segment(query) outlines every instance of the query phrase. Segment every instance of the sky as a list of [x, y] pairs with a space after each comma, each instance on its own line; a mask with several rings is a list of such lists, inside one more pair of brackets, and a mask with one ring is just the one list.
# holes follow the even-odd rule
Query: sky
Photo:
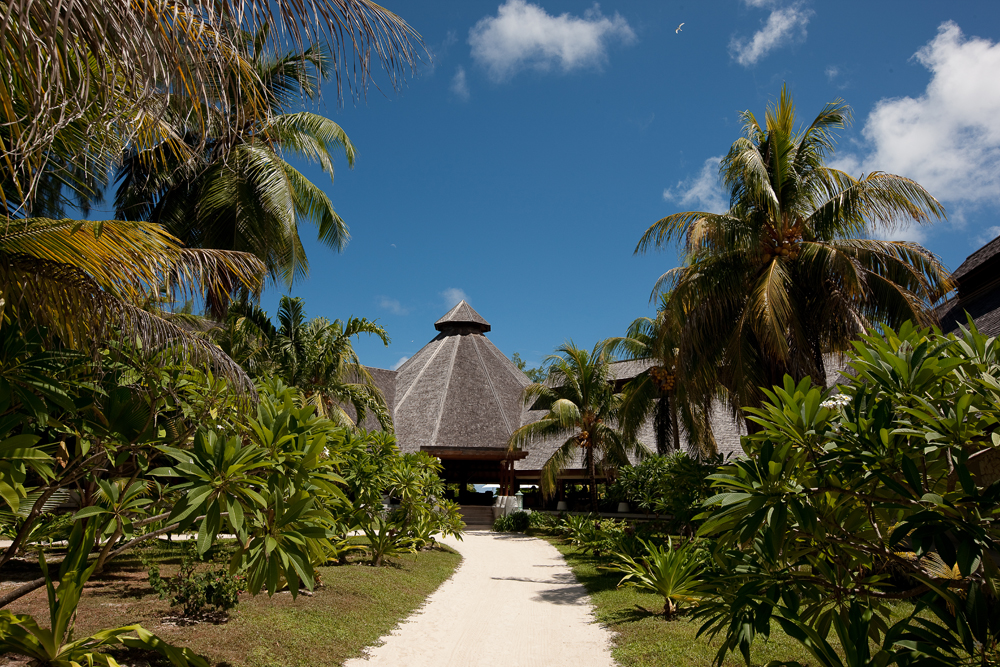
[[[949, 219], [928, 226], [896, 230], [890, 237], [919, 241], [952, 269], [1000, 230], [1000, 1], [847, 0], [833, 4], [807, 0], [752, 0], [585, 2], [562, 0], [383, 0], [421, 35], [427, 50], [417, 72], [395, 93], [383, 75], [364, 97], [338, 105], [331, 86], [318, 110], [340, 123], [359, 152], [353, 170], [340, 157], [334, 182], [310, 165], [291, 160], [326, 191], [353, 235], [342, 254], [317, 245], [313, 227], [301, 227], [311, 266], [309, 276], [288, 292], [304, 298], [308, 316], [376, 318], [393, 340], [387, 348], [375, 339], [360, 339], [355, 347], [365, 365], [394, 369], [436, 335], [432, 324], [463, 297], [493, 326], [488, 338], [509, 357], [516, 352], [533, 367], [568, 339], [589, 348], [601, 339], [624, 334], [631, 320], [655, 313], [649, 297], [657, 277], [680, 262], [676, 247], [634, 256], [635, 245], [645, 230], [663, 216], [686, 210], [724, 211], [728, 199], [718, 185], [717, 163], [740, 134], [740, 113], [749, 109], [759, 117], [787, 83], [801, 121], [810, 122], [825, 104], [841, 97], [853, 108], [853, 124], [841, 133], [833, 163], [856, 176], [878, 169], [916, 179], [945, 205]], [[285, 287], [269, 287], [261, 305], [274, 316]]]

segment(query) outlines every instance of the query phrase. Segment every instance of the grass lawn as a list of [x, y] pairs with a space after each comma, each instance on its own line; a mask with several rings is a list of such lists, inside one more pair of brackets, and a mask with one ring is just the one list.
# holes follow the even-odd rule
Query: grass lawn
[[[167, 602], [159, 599], [150, 588], [145, 570], [136, 556], [123, 557], [112, 564], [112, 569], [89, 582], [79, 607], [76, 636], [81, 637], [98, 630], [137, 622], [168, 641], [187, 646], [210, 659], [217, 667], [328, 667], [358, 656], [415, 609], [452, 573], [462, 557], [444, 547], [397, 559], [392, 566], [375, 568], [355, 563], [343, 566], [319, 568], [322, 583], [313, 596], [300, 595], [294, 601], [288, 592], [281, 592], [269, 599], [265, 593], [255, 597], [244, 594], [226, 623], [201, 622], [191, 625], [177, 624]], [[17, 613], [32, 613], [47, 627], [48, 611], [44, 587], [7, 607]], [[157, 556], [164, 578], [176, 571], [179, 547], [164, 544]], [[125, 662], [137, 665], [148, 664], [133, 658]]]
[[[597, 570], [604, 560], [580, 553], [564, 539], [546, 537], [565, 557], [576, 576], [592, 595], [597, 620], [616, 633], [612, 655], [622, 667], [707, 667], [712, 664], [719, 647], [719, 641], [710, 643], [706, 637], [695, 638], [701, 622], [682, 617], [666, 623], [662, 616], [663, 600], [661, 596], [631, 588], [616, 589], [621, 574]], [[805, 665], [816, 664], [805, 649], [773, 625], [770, 641], [756, 641], [751, 656], [753, 665], [763, 665], [772, 660], [796, 660]], [[725, 667], [743, 667], [742, 656], [729, 654], [724, 663]], [[835, 636], [830, 638], [831, 644], [840, 648]]]

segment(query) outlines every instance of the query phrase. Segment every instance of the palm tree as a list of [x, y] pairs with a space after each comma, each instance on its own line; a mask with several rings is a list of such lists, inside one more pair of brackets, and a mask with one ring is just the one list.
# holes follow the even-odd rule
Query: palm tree
[[139, 342], [146, 352], [166, 351], [193, 361], [207, 363], [246, 392], [253, 392], [252, 385], [242, 369], [208, 341], [143, 308], [153, 296], [175, 302], [191, 296], [202, 297], [222, 284], [240, 286], [254, 295], [263, 287], [263, 265], [254, 257], [244, 253], [187, 249], [157, 225], [141, 222], [115, 221], [102, 222], [42, 219], [7, 220], [0, 234], [0, 324], [6, 316], [25, 329], [40, 325], [67, 347], [95, 351], [110, 337], [123, 336]]
[[641, 317], [632, 322], [625, 336], [608, 339], [605, 344], [609, 354], [620, 354], [627, 360], [649, 360], [654, 364], [630, 380], [623, 386], [620, 422], [623, 430], [630, 438], [635, 438], [652, 414], [657, 453], [664, 454], [681, 449], [680, 431], [682, 424], [690, 444], [705, 454], [715, 454], [716, 446], [709, 418], [713, 393], [711, 385], [685, 373], [678, 359], [680, 327], [671, 310], [666, 307], [670, 295], [661, 295], [662, 305], [655, 318]]
[[824, 163], [834, 148], [834, 131], [850, 122], [850, 110], [842, 100], [828, 104], [806, 129], [797, 128], [792, 98], [784, 86], [776, 105], [768, 106], [764, 128], [749, 110], [743, 114], [744, 136], [735, 142], [719, 167], [723, 183], [730, 191], [730, 209], [725, 213], [685, 212], [667, 216], [650, 227], [638, 242], [637, 253], [682, 240], [685, 263], [661, 276], [653, 292], [669, 292], [668, 306], [681, 325], [679, 358], [686, 370], [717, 378], [734, 408], [759, 406], [764, 396], [759, 388], [780, 384], [783, 376], [825, 378], [824, 354], [841, 352], [866, 328], [882, 325], [896, 326], [909, 318], [926, 325], [934, 321], [929, 306], [952, 288], [947, 271], [933, 254], [915, 243], [864, 238], [870, 232], [890, 233], [897, 225], [944, 217], [944, 209], [925, 189], [910, 179], [877, 171], [857, 179]]
[[277, 330], [272, 343], [272, 351], [275, 374], [288, 384], [299, 388], [310, 403], [316, 406], [318, 413], [341, 425], [353, 427], [355, 423], [342, 406], [349, 405], [353, 406], [357, 423], [361, 423], [369, 412], [375, 416], [383, 430], [392, 432], [392, 422], [384, 397], [367, 369], [362, 365], [350, 340], [362, 334], [376, 335], [386, 346], [390, 342], [387, 334], [381, 326], [364, 318], [351, 317], [345, 322], [338, 319], [332, 322], [323, 317], [306, 320], [302, 299], [283, 296], [280, 301]]
[[526, 446], [536, 439], [565, 439], [543, 466], [541, 478], [542, 491], [548, 496], [554, 491], [558, 476], [574, 459], [578, 452], [582, 450], [589, 477], [592, 511], [597, 511], [596, 471], [598, 466], [606, 470], [628, 465], [628, 453], [642, 454], [644, 448], [638, 441], [629, 438], [617, 427], [622, 395], [615, 393], [608, 356], [602, 343], [598, 343], [591, 353], [568, 342], [557, 349], [558, 354], [550, 356], [545, 362], [550, 364], [546, 383], [533, 383], [524, 389], [524, 402], [549, 410], [540, 420], [520, 427], [510, 437], [508, 444], [511, 451]]
[[[256, 33], [263, 27], [271, 28], [272, 42], [302, 53], [313, 43], [321, 43], [330, 54], [338, 99], [342, 99], [345, 80], [355, 94], [365, 94], [374, 66], [381, 63], [395, 89], [405, 74], [415, 68], [420, 37], [401, 19], [370, 0], [170, 0], [159, 2], [123, 2], [119, 0], [11, 0], [4, 4], [5, 19], [0, 26], [0, 138], [3, 142], [4, 166], [0, 197], [10, 211], [29, 206], [53, 171], [71, 187], [74, 173], [105, 171], [126, 142], [143, 140], [142, 134], [153, 133], [166, 109], [183, 108], [202, 127], [220, 119], [216, 107], [237, 111], [222, 117], [226, 134], [240, 131], [247, 118], [259, 117], [270, 101], [259, 96], [258, 73], [240, 57], [241, 31]], [[145, 158], [158, 159], [152, 151]]]
[[[330, 57], [318, 46], [280, 56], [272, 55], [267, 28], [254, 35], [244, 35], [239, 51], [255, 73], [255, 96], [268, 102], [260, 116], [246, 118], [237, 132], [226, 131], [235, 121], [231, 118], [219, 118], [203, 129], [191, 121], [191, 113], [174, 111], [170, 116], [177, 124], [172, 133], [158, 146], [133, 145], [119, 172], [115, 202], [118, 216], [127, 219], [142, 219], [160, 223], [189, 246], [251, 252], [265, 263], [271, 277], [289, 287], [308, 272], [308, 262], [298, 233], [301, 220], [316, 224], [320, 242], [341, 251], [349, 239], [348, 227], [336, 212], [328, 196], [284, 159], [291, 153], [317, 162], [333, 181], [334, 150], [344, 150], [349, 166], [354, 166], [355, 149], [339, 124], [311, 112], [281, 113], [303, 97], [312, 98], [319, 93], [319, 83], [330, 74]], [[217, 294], [208, 306], [220, 319], [228, 308], [228, 294]], [[179, 153], [173, 149], [173, 136], [183, 136], [187, 148]], [[174, 158], [151, 162], [146, 156], [150, 149]], [[247, 114], [243, 109], [223, 109], [218, 115]]]

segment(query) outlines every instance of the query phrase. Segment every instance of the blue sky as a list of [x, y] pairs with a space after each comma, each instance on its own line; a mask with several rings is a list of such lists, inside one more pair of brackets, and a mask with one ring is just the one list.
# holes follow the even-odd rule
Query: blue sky
[[[370, 339], [356, 344], [364, 364], [392, 368], [436, 335], [432, 323], [462, 296], [492, 324], [491, 340], [507, 355], [517, 352], [534, 366], [567, 338], [588, 347], [600, 339], [622, 334], [634, 318], [653, 313], [648, 297], [657, 277], [679, 262], [674, 248], [638, 257], [632, 254], [640, 235], [661, 217], [682, 210], [722, 210], [726, 204], [717, 182], [716, 162], [740, 134], [739, 113], [749, 108], [759, 116], [787, 82], [802, 120], [810, 121], [826, 102], [842, 97], [854, 108], [854, 124], [841, 134], [835, 161], [855, 175], [877, 169], [913, 177], [946, 205], [950, 220], [919, 229], [900, 230], [895, 236], [921, 241], [953, 269], [971, 252], [1000, 232], [1000, 4], [996, 0], [952, 2], [905, 0], [823, 3], [812, 0], [754, 0], [587, 2], [505, 0], [385, 0], [385, 5], [421, 32], [431, 57], [397, 95], [382, 77], [366, 98], [338, 109], [332, 89], [320, 110], [341, 124], [359, 151], [353, 171], [340, 159], [335, 184], [304, 164], [300, 166], [326, 188], [353, 237], [342, 255], [318, 246], [309, 227], [303, 229], [311, 266], [310, 276], [290, 291], [305, 298], [308, 316], [377, 318], [393, 338], [390, 348]], [[273, 316], [283, 290], [269, 288], [261, 303]]]

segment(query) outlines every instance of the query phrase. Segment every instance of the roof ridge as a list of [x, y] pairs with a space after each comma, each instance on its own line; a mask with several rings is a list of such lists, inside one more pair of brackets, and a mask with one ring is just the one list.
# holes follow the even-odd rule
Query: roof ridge
[[471, 339], [479, 361], [487, 380], [488, 385], [492, 393], [508, 434], [512, 434], [513, 430], [510, 425], [510, 421], [507, 417], [488, 368], [484, 360], [474, 335]]
[[[445, 338], [441, 338], [440, 343], [411, 382], [407, 390], [395, 405], [394, 412], [398, 410], [399, 408], [411, 394], [426, 370], [443, 348], [445, 344]], [[431, 343], [435, 342], [432, 339]]]
[[[437, 437], [444, 414], [447, 401], [447, 391], [441, 393], [440, 407], [435, 421], [435, 425], [430, 438], [430, 445], [435, 446], [437, 442]], [[461, 339], [457, 339], [454, 344], [446, 375], [446, 387], [450, 387], [451, 383], [451, 378], [454, 371], [454, 367]]]

